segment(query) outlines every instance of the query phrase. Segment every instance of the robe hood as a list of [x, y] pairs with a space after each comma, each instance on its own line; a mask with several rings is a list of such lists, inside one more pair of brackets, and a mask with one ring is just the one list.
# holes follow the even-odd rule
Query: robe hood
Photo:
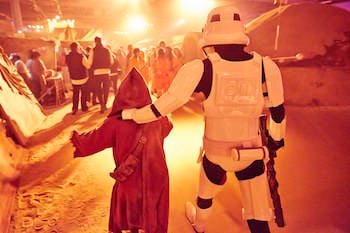
[[108, 117], [112, 116], [119, 115], [123, 109], [140, 108], [144, 106], [153, 103], [147, 86], [142, 75], [138, 72], [136, 68], [132, 68], [132, 70], [130, 71], [122, 82], [120, 86], [112, 107], [112, 109]]

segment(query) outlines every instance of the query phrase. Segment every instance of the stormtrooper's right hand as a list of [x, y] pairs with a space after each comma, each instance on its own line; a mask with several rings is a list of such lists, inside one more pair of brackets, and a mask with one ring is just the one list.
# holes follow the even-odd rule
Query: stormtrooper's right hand
[[122, 120], [128, 120], [133, 119], [133, 115], [136, 110], [136, 108], [131, 108], [133, 109], [126, 109], [122, 110], [121, 117]]
[[274, 151], [278, 151], [277, 150], [284, 146], [284, 139], [282, 139], [278, 141], [274, 140], [271, 136], [268, 136], [267, 145], [268, 150], [276, 152]]

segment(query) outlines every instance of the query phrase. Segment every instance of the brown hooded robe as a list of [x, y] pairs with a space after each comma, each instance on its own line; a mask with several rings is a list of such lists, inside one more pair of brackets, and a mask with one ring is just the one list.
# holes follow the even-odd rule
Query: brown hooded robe
[[146, 84], [141, 76], [134, 67], [129, 73], [122, 83], [113, 104], [111, 112], [101, 126], [91, 132], [80, 134], [74, 131], [71, 140], [75, 148], [74, 157], [81, 157], [91, 155], [107, 148], [112, 147], [116, 167], [120, 166], [133, 151], [137, 144], [141, 134], [147, 141], [143, 146], [139, 157], [140, 159], [133, 173], [127, 177], [125, 181], [115, 183], [112, 194], [110, 210], [109, 230], [115, 233], [121, 233], [121, 230], [134, 229], [142, 229], [147, 233], [167, 233], [169, 210], [169, 177], [163, 147], [164, 138], [169, 134], [172, 128], [172, 124], [167, 117], [163, 117], [155, 121], [144, 124], [138, 124], [131, 120], [120, 120], [120, 116], [121, 110], [129, 108], [139, 108], [151, 103], [151, 99]]

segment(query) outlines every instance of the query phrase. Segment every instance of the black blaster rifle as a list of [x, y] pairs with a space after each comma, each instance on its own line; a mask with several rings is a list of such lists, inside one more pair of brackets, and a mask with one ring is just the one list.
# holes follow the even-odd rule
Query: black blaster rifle
[[269, 133], [267, 127], [267, 115], [263, 114], [265, 115], [260, 116], [260, 125], [262, 136], [263, 144], [268, 148], [269, 154], [269, 161], [266, 163], [267, 171], [268, 182], [270, 190], [271, 197], [273, 202], [275, 218], [275, 221], [278, 227], [284, 227], [285, 223], [281, 203], [280, 196], [278, 192], [278, 186], [279, 186], [278, 182], [276, 178], [276, 172], [274, 166], [275, 161], [273, 159], [277, 157], [276, 150], [272, 149], [267, 146], [268, 142]]

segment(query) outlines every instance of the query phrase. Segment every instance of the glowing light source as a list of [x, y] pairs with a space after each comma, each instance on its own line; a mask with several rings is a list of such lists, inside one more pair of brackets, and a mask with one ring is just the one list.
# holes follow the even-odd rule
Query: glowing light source
[[36, 32], [40, 33], [38, 32], [43, 32], [44, 28], [44, 26], [42, 25], [27, 25], [27, 28], [31, 31]]
[[186, 27], [191, 29], [189, 30], [193, 31], [201, 31], [202, 28], [205, 23], [206, 18], [211, 9], [215, 7], [215, 2], [212, 0], [179, 0], [178, 3], [179, 14], [180, 14], [182, 18], [186, 19]]
[[185, 24], [185, 19], [182, 18], [178, 20], [177, 25], [181, 25]]
[[60, 16], [55, 16], [55, 18], [50, 19], [46, 20], [48, 21], [48, 26], [49, 32], [51, 32], [56, 28], [68, 28], [66, 27], [74, 28], [75, 26], [75, 20], [73, 19], [61, 19]]
[[140, 16], [134, 16], [129, 19], [127, 23], [127, 29], [131, 32], [139, 32], [144, 31], [147, 27], [151, 26], [150, 24], [145, 21], [145, 19]]

